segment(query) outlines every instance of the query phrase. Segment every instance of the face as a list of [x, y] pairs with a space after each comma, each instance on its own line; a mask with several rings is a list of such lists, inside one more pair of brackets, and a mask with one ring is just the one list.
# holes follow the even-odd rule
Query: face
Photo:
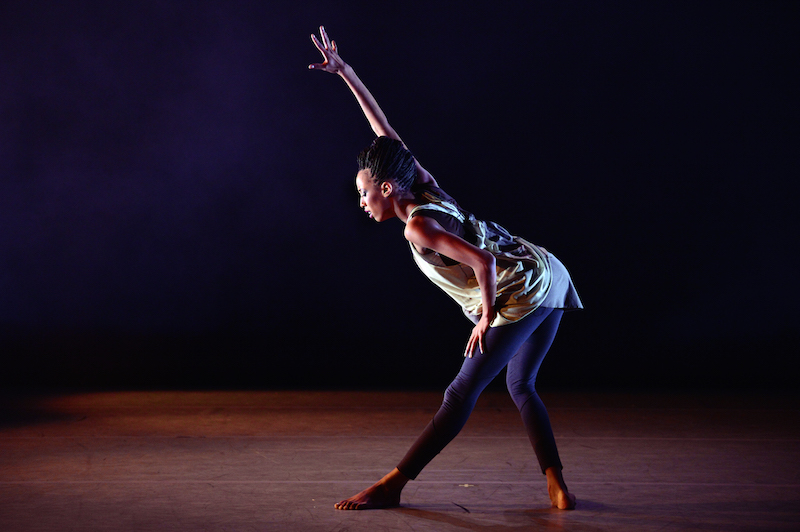
[[385, 182], [377, 185], [371, 180], [371, 174], [369, 168], [358, 172], [356, 179], [356, 185], [359, 195], [359, 206], [372, 218], [379, 222], [396, 216], [390, 198], [392, 189], [390, 184]]

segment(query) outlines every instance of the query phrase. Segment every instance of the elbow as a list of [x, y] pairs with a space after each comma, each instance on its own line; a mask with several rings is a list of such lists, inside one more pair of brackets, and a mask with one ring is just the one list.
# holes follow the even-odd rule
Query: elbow
[[487, 251], [482, 250], [481, 257], [481, 265], [483, 270], [489, 275], [496, 275], [496, 260], [494, 255]]
[[491, 270], [495, 270], [496, 266], [496, 259], [494, 255], [488, 252], [485, 252], [486, 258], [487, 267]]

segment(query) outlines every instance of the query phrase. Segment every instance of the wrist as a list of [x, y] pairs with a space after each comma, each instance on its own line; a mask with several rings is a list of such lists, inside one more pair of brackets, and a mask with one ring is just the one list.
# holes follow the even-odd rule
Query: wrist
[[343, 62], [342, 67], [338, 69], [337, 74], [346, 80], [352, 79], [355, 75], [353, 68], [348, 64]]

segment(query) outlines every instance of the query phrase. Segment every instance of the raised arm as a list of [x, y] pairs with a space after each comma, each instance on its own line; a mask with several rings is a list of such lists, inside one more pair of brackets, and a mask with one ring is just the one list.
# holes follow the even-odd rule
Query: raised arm
[[[386, 136], [403, 142], [398, 134], [390, 125], [384, 113], [373, 96], [356, 74], [352, 67], [343, 61], [339, 55], [336, 42], [330, 39], [323, 26], [320, 26], [320, 40], [315, 35], [311, 35], [312, 41], [323, 57], [323, 62], [309, 65], [309, 69], [323, 71], [339, 75], [344, 80], [357, 100], [372, 129], [377, 136]], [[420, 165], [415, 158], [418, 174], [418, 182], [427, 183], [438, 186], [432, 175]]]
[[321, 25], [320, 30], [321, 41], [315, 35], [311, 35], [312, 41], [323, 57], [323, 62], [309, 65], [309, 69], [322, 71], [337, 74], [344, 80], [356, 98], [371, 126], [377, 136], [385, 136], [402, 141], [389, 123], [385, 115], [372, 95], [357, 75], [351, 66], [344, 62], [338, 54], [338, 48], [335, 41], [330, 40], [326, 30]]

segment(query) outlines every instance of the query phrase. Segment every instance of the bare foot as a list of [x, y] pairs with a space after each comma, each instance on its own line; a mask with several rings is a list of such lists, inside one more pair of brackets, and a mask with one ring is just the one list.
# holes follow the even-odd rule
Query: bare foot
[[571, 510], [575, 509], [576, 501], [575, 495], [565, 492], [559, 490], [556, 494], [549, 492], [551, 500], [551, 506], [563, 510]]
[[341, 510], [358, 510], [388, 508], [399, 506], [400, 498], [400, 492], [393, 493], [388, 490], [379, 482], [374, 485], [362, 491], [357, 494], [334, 505], [335, 508]]
[[340, 510], [357, 510], [390, 508], [400, 506], [400, 496], [403, 488], [409, 479], [403, 475], [396, 469], [395, 469], [385, 476], [378, 482], [372, 486], [347, 499], [335, 504], [334, 507]]
[[569, 493], [566, 485], [563, 479], [560, 469], [552, 467], [546, 470], [548, 492], [551, 502], [552, 507], [558, 508], [562, 510], [571, 510], [575, 508], [576, 504], [576, 498], [573, 494]]

